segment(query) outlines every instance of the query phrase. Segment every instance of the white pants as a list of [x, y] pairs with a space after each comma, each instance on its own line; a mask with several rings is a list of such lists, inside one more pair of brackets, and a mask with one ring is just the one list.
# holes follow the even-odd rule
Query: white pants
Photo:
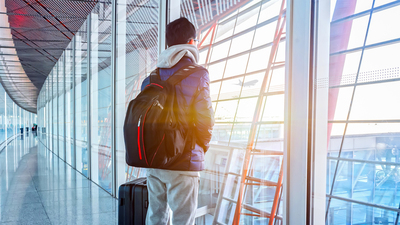
[[185, 171], [176, 171], [156, 169], [147, 169], [147, 184], [149, 196], [149, 205], [146, 220], [146, 225], [165, 225], [168, 223], [169, 215], [169, 207], [172, 211], [172, 225], [193, 225], [195, 220], [195, 215], [197, 207], [199, 182], [199, 172]]

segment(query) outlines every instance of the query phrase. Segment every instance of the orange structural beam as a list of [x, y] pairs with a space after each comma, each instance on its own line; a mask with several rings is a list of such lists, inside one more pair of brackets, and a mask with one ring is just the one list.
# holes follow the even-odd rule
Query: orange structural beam
[[262, 108], [262, 104], [263, 96], [266, 90], [268, 78], [270, 78], [269, 73], [270, 73], [275, 60], [278, 48], [286, 22], [285, 9], [285, 0], [282, 0], [281, 8], [276, 27], [272, 48], [271, 50], [267, 68], [260, 91], [256, 106], [256, 109], [254, 114], [251, 128], [249, 137], [249, 141], [247, 145], [245, 156], [243, 164], [243, 172], [241, 178], [240, 186], [238, 196], [233, 222], [233, 225], [239, 225], [242, 207], [242, 205], [246, 180], [250, 163], [251, 154], [254, 143], [257, 128], [257, 124], [259, 120]]
[[273, 225], [273, 224], [275, 217], [276, 214], [278, 210], [278, 207], [280, 199], [281, 188], [283, 179], [283, 159], [282, 162], [281, 166], [278, 180], [275, 193], [273, 204], [271, 211], [270, 219], [269, 221], [269, 225]]

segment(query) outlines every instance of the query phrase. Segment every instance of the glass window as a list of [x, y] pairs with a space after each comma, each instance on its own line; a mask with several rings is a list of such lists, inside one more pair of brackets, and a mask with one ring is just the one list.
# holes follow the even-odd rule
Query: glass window
[[381, 46], [378, 48], [373, 48], [365, 50], [364, 53], [360, 69], [359, 77], [357, 83], [365, 82], [370, 82], [384, 80], [388, 80], [393, 79], [400, 78], [400, 61], [396, 59], [400, 58], [400, 43], [392, 44], [391, 45]]
[[215, 38], [215, 42], [219, 42], [219, 41], [229, 37], [233, 34], [233, 30], [235, 25], [236, 20], [234, 19], [230, 19], [229, 21], [223, 22], [218, 24]]
[[236, 34], [241, 32], [256, 25], [259, 14], [260, 8], [261, 7], [257, 6], [255, 7], [253, 9], [253, 7], [240, 13], [236, 22], [235, 27], [234, 33]]
[[84, 175], [88, 176], [88, 131], [88, 99], [87, 95], [88, 79], [88, 55], [87, 34], [87, 22], [84, 22], [82, 26], [76, 34], [75, 37], [75, 78], [74, 82], [75, 88], [75, 119], [76, 121], [75, 126], [76, 138], [75, 142], [76, 156], [76, 169]]
[[270, 55], [271, 47], [269, 46], [270, 47], [266, 47], [259, 50], [253, 51], [251, 52], [249, 61], [247, 65], [247, 73], [252, 72], [259, 70], [265, 69], [267, 68]]
[[250, 31], [233, 39], [231, 48], [229, 52], [229, 56], [235, 55], [242, 52], [249, 50], [251, 48], [252, 40], [253, 42], [254, 31]]
[[[396, 43], [391, 43], [390, 40], [399, 38], [400, 34], [397, 29], [393, 29], [394, 21], [397, 21], [400, 7], [394, 4], [375, 12], [376, 7], [392, 1], [375, 1], [371, 19], [369, 13], [362, 17], [350, 15], [361, 11], [370, 10], [372, 6], [372, 1], [358, 1], [355, 8], [351, 7], [344, 1], [331, 1], [333, 8], [333, 19], [345, 15], [350, 16], [346, 21], [331, 24], [330, 88], [329, 93], [329, 119], [337, 121], [328, 124], [328, 133], [329, 137], [327, 167], [327, 224], [390, 224], [396, 221], [398, 207], [397, 184], [400, 180], [398, 176], [399, 156], [398, 152], [400, 127], [398, 122], [399, 118], [397, 111], [400, 109], [395, 102], [398, 102], [399, 76], [399, 57], [400, 45]], [[351, 48], [360, 47], [365, 37], [367, 47], [358, 51], [350, 53], [345, 52]], [[375, 204], [386, 206], [388, 210], [383, 210], [370, 204]], [[359, 204], [351, 203], [352, 199], [361, 203]], [[338, 51], [345, 51], [340, 54], [334, 54]], [[369, 29], [367, 38], [364, 34]], [[344, 198], [339, 201], [337, 197]]]
[[246, 66], [248, 63], [249, 54], [243, 54], [245, 55], [238, 56], [234, 58], [228, 59], [225, 71], [224, 78], [226, 78], [238, 75], [244, 74], [246, 69]]
[[73, 63], [73, 45], [74, 41], [72, 40], [65, 51], [65, 109], [65, 130], [66, 162], [71, 165], [76, 165], [72, 161], [74, 158], [73, 134], [74, 130], [73, 123], [73, 112], [74, 114], [73, 107], [74, 102], [73, 95], [73, 83], [74, 85], [73, 68], [74, 64]]
[[94, 8], [91, 14], [91, 37], [90, 86], [90, 110], [91, 122], [90, 126], [91, 132], [91, 174], [92, 180], [108, 191], [112, 193], [111, 180], [112, 176], [111, 149], [111, 68], [110, 60], [111, 54], [111, 3], [99, 2]]
[[[218, 98], [219, 93], [221, 85], [221, 82], [215, 82], [210, 84], [210, 96], [212, 101], [217, 100]], [[215, 110], [214, 111], [215, 113]]]
[[58, 106], [57, 111], [58, 109], [58, 147], [59, 157], [64, 160], [65, 160], [65, 152], [64, 127], [65, 126], [64, 119], [65, 108], [64, 101], [64, 79], [65, 73], [64, 75], [65, 67], [64, 69], [65, 63], [64, 64], [65, 56], [65, 51], [64, 53], [60, 58], [58, 62], [58, 92], [57, 96]]
[[235, 98], [239, 98], [243, 82], [243, 77], [241, 77], [237, 79], [231, 79], [223, 81], [222, 84], [219, 96], [219, 100], [230, 99]]
[[272, 1], [267, 1], [263, 3], [261, 10], [260, 14], [259, 12], [259, 16], [258, 23], [260, 23], [269, 20], [275, 17], [278, 17], [282, 4], [282, 1], [278, 0], [270, 0]]
[[0, 143], [3, 143], [6, 139], [6, 116], [5, 114], [6, 110], [5, 99], [6, 93], [1, 84], [0, 86]]
[[51, 148], [53, 152], [57, 155], [59, 155], [58, 148], [58, 112], [58, 86], [57, 88], [58, 80], [58, 62], [54, 68], [53, 67], [52, 86], [52, 111], [53, 109], [52, 118], [52, 125], [53, 123], [52, 130], [52, 144]]
[[374, 8], [375, 7], [376, 7], [390, 3], [396, 0], [375, 0]]
[[354, 87], [344, 87], [340, 88], [331, 88], [330, 91], [332, 93], [337, 93], [338, 97], [336, 103], [334, 116], [334, 120], [347, 120], [349, 109], [351, 102], [354, 89]]
[[400, 36], [400, 29], [394, 29], [397, 25], [397, 21], [400, 21], [400, 6], [396, 6], [398, 7], [393, 7], [388, 9], [373, 13], [371, 18], [371, 22], [368, 35], [367, 42], [366, 44], [368, 45], [389, 40], [396, 39]]
[[[211, 22], [203, 21], [204, 25], [199, 23], [199, 29], [203, 33], [208, 32], [212, 23], [217, 23], [216, 31], [214, 39], [209, 39], [211, 47], [211, 56], [207, 63], [210, 76], [210, 93], [215, 111], [215, 122], [210, 150], [206, 153], [206, 158], [211, 155], [213, 164], [206, 162], [206, 167], [201, 176], [201, 186], [199, 191], [202, 201], [200, 206], [216, 207], [214, 214], [209, 214], [197, 219], [196, 223], [214, 223], [231, 224], [236, 210], [236, 204], [240, 187], [240, 178], [245, 149], [250, 142], [258, 140], [249, 140], [251, 131], [258, 132], [259, 141], [257, 147], [283, 150], [283, 117], [285, 74], [284, 66], [285, 58], [285, 41], [282, 41], [283, 33], [280, 41], [278, 51], [273, 54], [274, 64], [270, 65], [271, 70], [267, 71], [273, 38], [275, 34], [277, 22], [282, 4], [282, 0], [233, 2], [229, 6], [220, 1], [215, 3], [214, 18], [219, 18]], [[246, 192], [245, 202], [249, 199], [257, 199], [263, 203], [252, 204], [256, 209], [265, 210], [271, 209], [274, 192], [274, 188], [254, 188], [249, 185], [244, 188], [254, 190], [252, 193]], [[265, 89], [267, 93], [282, 96], [273, 102], [273, 109], [257, 105], [261, 87], [264, 82], [268, 85]], [[275, 116], [271, 119], [274, 124], [264, 124], [262, 131], [256, 123], [252, 124], [256, 108], [261, 115], [265, 110], [265, 116], [269, 114]], [[279, 166], [266, 170], [261, 169], [254, 174], [259, 179], [277, 179], [276, 175], [280, 169]], [[240, 220], [241, 224], [261, 224], [268, 223], [266, 219], [242, 215]], [[260, 157], [254, 165], [250, 165], [249, 170], [255, 167], [267, 157]], [[226, 155], [220, 149], [222, 145], [228, 148], [230, 153]], [[218, 176], [223, 168], [230, 172], [226, 176]], [[243, 208], [241, 213], [250, 213]], [[230, 7], [238, 7], [234, 10]], [[224, 11], [231, 9], [229, 13]], [[267, 164], [276, 163], [272, 161]], [[210, 199], [210, 195], [215, 197]], [[283, 212], [279, 210], [279, 215]]]
[[218, 80], [222, 78], [225, 70], [226, 61], [222, 61], [224, 62], [221, 62], [209, 65], [208, 69], [210, 80], [211, 81]]
[[258, 98], [244, 98], [246, 99], [241, 99], [239, 102], [238, 109], [236, 113], [235, 120], [235, 122], [252, 122], [257, 101]]
[[353, 102], [350, 115], [350, 120], [393, 120], [400, 119], [400, 113], [399, 115], [400, 108], [399, 104], [392, 104], [400, 101], [400, 82], [396, 81], [398, 82], [382, 83], [367, 85], [363, 85], [357, 86], [354, 96]]
[[233, 122], [237, 107], [238, 101], [239, 100], [231, 100], [229, 101], [222, 101], [217, 104], [214, 118], [216, 122]]
[[[157, 43], [158, 17], [159, 12], [158, 3], [154, 1], [147, 2], [141, 7], [136, 7], [136, 1], [132, 0], [117, 0], [117, 43], [116, 90], [116, 157], [117, 169], [116, 173], [117, 179], [117, 184], [119, 185], [135, 178], [145, 176], [146, 169], [128, 167], [125, 161], [125, 145], [123, 131], [123, 126], [127, 107], [130, 101], [135, 98], [140, 91], [142, 82], [156, 66], [158, 55], [158, 47]], [[205, 58], [208, 51], [208, 47], [201, 56], [205, 63]]]
[[229, 51], [231, 41], [229, 40], [217, 45], [214, 45], [212, 48], [212, 50], [210, 62], [213, 62], [221, 59], [227, 57], [227, 55]]
[[262, 86], [262, 81], [265, 75], [265, 72], [260, 72], [262, 73], [258, 73], [250, 75], [245, 76], [243, 83], [240, 85], [242, 86], [241, 97], [244, 97], [257, 96], [260, 94], [261, 84]]
[[[335, 55], [331, 56], [330, 67], [330, 75], [329, 80], [330, 86], [343, 85], [347, 84], [351, 84], [355, 82], [356, 77], [359, 66], [361, 55], [361, 51], [340, 55]], [[342, 68], [339, 71], [338, 68]]]
[[265, 44], [270, 43], [272, 43], [274, 38], [276, 27], [277, 22], [273, 22], [263, 26], [256, 29], [253, 44], [253, 48], [258, 47]]
[[12, 122], [13, 118], [13, 102], [11, 98], [10, 98], [8, 94], [6, 96], [6, 111], [7, 129], [7, 139], [13, 136], [13, 126], [14, 126]]

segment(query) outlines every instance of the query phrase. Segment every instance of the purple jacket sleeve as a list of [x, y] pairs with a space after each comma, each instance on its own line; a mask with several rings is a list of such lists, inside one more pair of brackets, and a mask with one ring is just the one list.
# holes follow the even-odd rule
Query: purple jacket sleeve
[[214, 124], [214, 113], [212, 108], [212, 104], [210, 96], [210, 90], [209, 85], [210, 81], [208, 72], [205, 69], [202, 76], [201, 75], [200, 83], [198, 91], [199, 91], [197, 96], [194, 102], [195, 115], [196, 135], [197, 140], [196, 143], [203, 147], [205, 153], [209, 148], [209, 143], [211, 139], [212, 135], [212, 131]]

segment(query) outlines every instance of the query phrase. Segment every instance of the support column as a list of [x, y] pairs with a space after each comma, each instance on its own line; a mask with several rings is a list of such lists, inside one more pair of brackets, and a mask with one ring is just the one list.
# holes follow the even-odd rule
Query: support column
[[66, 97], [66, 57], [67, 55], [64, 49], [63, 66], [63, 101], [64, 105], [63, 122], [60, 124], [63, 124], [63, 128], [64, 132], [63, 136], [64, 142], [63, 140], [64, 157], [64, 161], [67, 162], [66, 145], [66, 115], [67, 111], [66, 106], [67, 108]]
[[72, 123], [73, 137], [72, 146], [73, 156], [71, 160], [72, 167], [76, 169], [76, 100], [75, 84], [76, 68], [76, 36], [73, 38], [72, 57], [72, 103], [73, 107], [72, 112], [73, 118], [70, 119], [72, 119]]
[[91, 181], [92, 176], [91, 171], [91, 112], [90, 108], [91, 104], [91, 97], [90, 99], [91, 93], [91, 87], [90, 83], [91, 77], [91, 20], [92, 14], [89, 14], [88, 18], [87, 19], [87, 136], [88, 134], [87, 141], [88, 165], [88, 177]]
[[60, 64], [56, 63], [56, 69], [57, 73], [56, 78], [56, 94], [55, 98], [56, 106], [56, 116], [57, 120], [56, 127], [56, 143], [57, 153], [56, 153], [58, 157], [60, 157], [59, 150], [59, 116], [59, 104], [58, 100], [59, 90], [59, 65]]
[[330, 2], [314, 0], [289, 0], [287, 4], [286, 80], [285, 111], [284, 183], [284, 203], [283, 212], [284, 224], [306, 225], [311, 224], [325, 224], [325, 219], [326, 163], [327, 139], [327, 130], [329, 59], [329, 54]]
[[112, 0], [112, 7], [111, 30], [111, 85], [111, 122], [110, 120], [111, 126], [111, 151], [112, 173], [112, 196], [116, 196], [117, 183], [116, 178], [117, 178], [116, 173], [117, 169], [116, 168], [116, 152], [115, 129], [115, 112], [116, 102], [115, 98], [116, 94], [115, 92], [116, 78], [116, 35], [117, 37], [116, 28], [117, 24], [116, 23], [116, 6], [117, 2], [116, 0]]

